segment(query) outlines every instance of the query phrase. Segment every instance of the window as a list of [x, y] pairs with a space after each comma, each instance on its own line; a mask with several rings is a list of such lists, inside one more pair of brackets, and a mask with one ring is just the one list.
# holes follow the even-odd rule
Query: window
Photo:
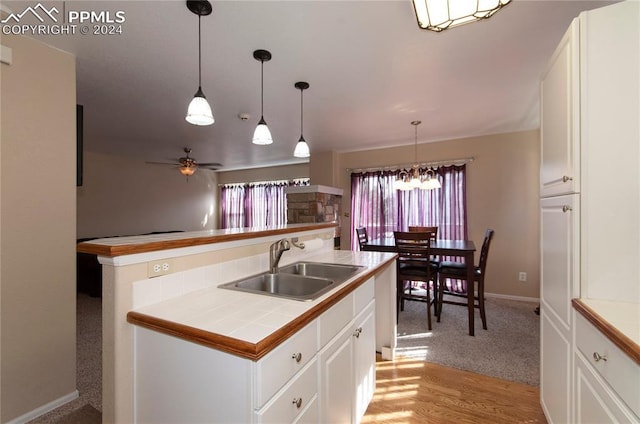
[[437, 168], [436, 175], [442, 185], [442, 189], [428, 190], [397, 191], [393, 187], [393, 182], [401, 170], [351, 173], [351, 250], [357, 250], [358, 245], [355, 228], [364, 226], [370, 239], [393, 235], [393, 231], [407, 231], [409, 226], [438, 226], [438, 239], [467, 239], [466, 200], [466, 165], [452, 165]]
[[222, 186], [221, 191], [221, 228], [264, 227], [271, 227], [286, 224], [287, 220], [286, 195], [285, 190], [288, 186], [309, 185], [309, 179], [299, 179], [291, 181], [273, 181], [249, 183], [229, 184]]

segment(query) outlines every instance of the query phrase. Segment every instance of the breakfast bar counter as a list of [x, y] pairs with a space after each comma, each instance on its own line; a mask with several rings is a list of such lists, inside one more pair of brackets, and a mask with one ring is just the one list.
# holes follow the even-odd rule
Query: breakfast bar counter
[[[155, 334], [175, 336], [184, 343], [197, 345], [243, 360], [256, 361], [264, 357], [337, 304], [341, 304], [375, 280], [375, 318], [376, 350], [384, 348], [393, 355], [396, 341], [395, 290], [394, 253], [334, 251], [335, 223], [288, 224], [273, 228], [253, 228], [157, 234], [93, 240], [78, 244], [77, 251], [96, 254], [102, 267], [103, 333], [103, 423], [135, 423], [134, 388], [134, 349], [135, 329]], [[281, 267], [301, 260], [365, 265], [365, 269], [314, 301], [306, 302], [276, 298], [221, 289], [219, 285], [265, 272], [269, 269], [269, 246], [284, 238], [306, 244], [308, 249], [293, 247], [282, 255]], [[212, 321], [204, 319], [215, 306], [221, 306]], [[193, 318], [195, 314], [204, 318], [199, 321]], [[261, 307], [263, 314], [257, 313]]]

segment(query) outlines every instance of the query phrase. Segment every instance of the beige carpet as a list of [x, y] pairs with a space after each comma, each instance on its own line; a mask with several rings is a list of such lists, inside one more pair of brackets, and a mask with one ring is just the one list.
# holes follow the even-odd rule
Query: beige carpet
[[433, 363], [534, 386], [539, 386], [539, 349], [540, 341], [539, 316], [534, 313], [537, 303], [525, 302], [494, 298], [489, 298], [485, 300], [488, 330], [483, 330], [478, 310], [475, 311], [475, 336], [468, 336], [468, 320], [466, 307], [445, 304], [440, 324], [432, 317], [432, 331], [427, 330], [426, 303], [406, 300], [404, 312], [400, 312], [398, 327], [398, 355], [413, 358], [419, 358]]
[[79, 292], [77, 299], [77, 338], [76, 367], [77, 371], [76, 386], [79, 393], [78, 398], [58, 408], [31, 421], [30, 424], [82, 423], [91, 424], [102, 420], [94, 421], [66, 421], [66, 417], [72, 417], [88, 418], [86, 414], [96, 411], [100, 414], [102, 407], [102, 380], [101, 376], [102, 364], [102, 306], [100, 298], [93, 298]]

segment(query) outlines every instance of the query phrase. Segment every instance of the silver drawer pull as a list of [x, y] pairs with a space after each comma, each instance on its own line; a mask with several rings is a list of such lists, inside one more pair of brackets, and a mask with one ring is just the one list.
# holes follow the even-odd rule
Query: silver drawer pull
[[593, 357], [596, 363], [597, 362], [601, 361], [601, 360], [606, 362], [607, 360], [607, 356], [605, 355], [601, 355], [597, 352], [595, 352], [593, 353]]
[[294, 360], [299, 363], [301, 361], [302, 357], [302, 353], [298, 352], [299, 353], [295, 353], [292, 355], [292, 359], [296, 359]]
[[574, 178], [565, 175], [565, 176], [562, 177], [562, 181], [566, 183], [566, 182], [574, 180], [572, 179]]
[[302, 399], [300, 398], [294, 398], [292, 403], [295, 404], [298, 409], [301, 407], [302, 403]]
[[360, 327], [356, 329], [353, 334], [356, 338], [360, 338], [359, 337], [362, 331], [362, 327]]
[[572, 211], [572, 208], [570, 206], [566, 205], [565, 205], [562, 207], [562, 211], [566, 213], [567, 212]]

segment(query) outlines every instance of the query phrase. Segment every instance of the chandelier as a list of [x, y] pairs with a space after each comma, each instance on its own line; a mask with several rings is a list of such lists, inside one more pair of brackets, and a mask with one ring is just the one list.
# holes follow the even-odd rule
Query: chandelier
[[438, 32], [444, 31], [446, 29], [491, 17], [499, 10], [511, 2], [511, 0], [412, 0], [418, 23], [420, 28]]
[[418, 120], [410, 122], [414, 127], [415, 136], [414, 141], [414, 164], [409, 172], [404, 170], [400, 171], [396, 179], [393, 183], [393, 188], [397, 190], [406, 191], [410, 191], [417, 188], [423, 190], [428, 190], [441, 188], [441, 184], [437, 178], [434, 170], [430, 168], [425, 171], [424, 174], [420, 172], [420, 168], [417, 162], [417, 126], [421, 124], [421, 121]]

